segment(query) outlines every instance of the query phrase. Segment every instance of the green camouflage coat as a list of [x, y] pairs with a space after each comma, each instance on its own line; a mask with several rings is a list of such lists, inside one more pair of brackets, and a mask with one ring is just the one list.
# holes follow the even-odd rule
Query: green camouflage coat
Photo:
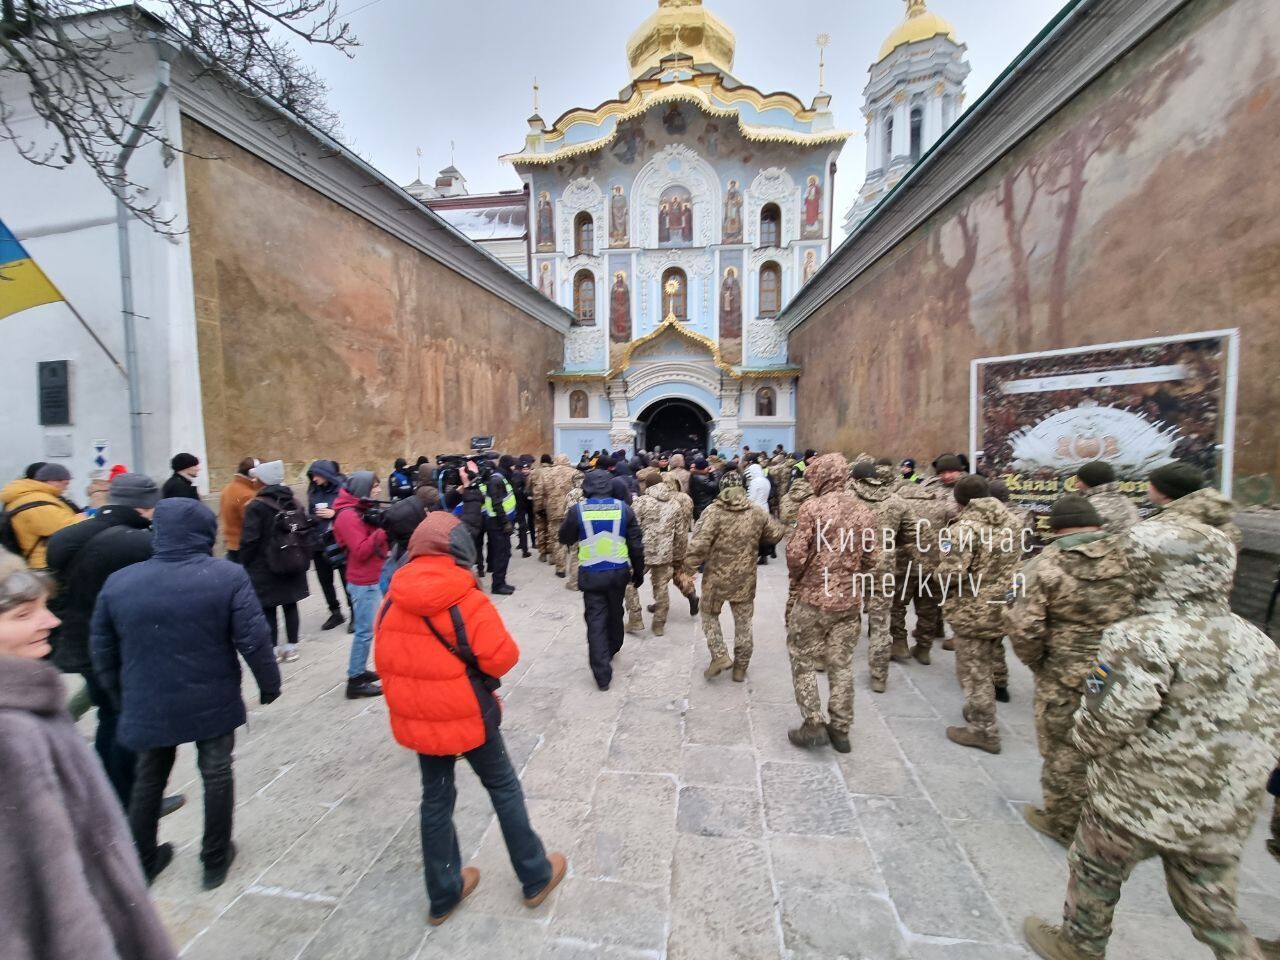
[[1230, 501], [1208, 488], [1173, 502], [1157, 515], [1134, 526], [1125, 538], [1139, 613], [1108, 628], [1102, 636], [1098, 663], [1086, 682], [1086, 697], [1077, 716], [1074, 738], [1079, 749], [1091, 759], [1088, 777], [1090, 802], [1105, 819], [1161, 848], [1207, 857], [1237, 857], [1254, 822], [1267, 778], [1280, 756], [1280, 651], [1262, 632], [1230, 612], [1227, 601], [1236, 566]]
[[565, 515], [566, 497], [573, 483], [575, 475], [580, 472], [570, 465], [567, 455], [559, 454], [554, 457], [554, 464], [540, 473], [539, 477], [538, 488], [549, 523], [558, 523]]
[[849, 465], [842, 454], [833, 453], [814, 458], [804, 476], [812, 485], [815, 495], [800, 506], [795, 527], [786, 547], [786, 558], [794, 595], [798, 601], [825, 611], [860, 610], [867, 589], [878, 590], [879, 584], [869, 584], [863, 574], [872, 574], [878, 569], [879, 541], [875, 515], [863, 501], [844, 489]]
[[907, 563], [911, 565], [910, 576], [915, 579], [917, 569], [928, 575], [935, 571], [941, 558], [939, 543], [942, 532], [956, 515], [958, 508], [951, 488], [938, 482], [929, 484], [904, 484], [893, 491], [905, 502], [910, 529], [898, 545], [898, 572], [905, 574]]
[[742, 486], [724, 488], [713, 502], [707, 506], [699, 520], [684, 559], [684, 568], [689, 574], [705, 563], [702, 584], [703, 603], [711, 605], [718, 601], [734, 602], [754, 599], [756, 593], [758, 549], [759, 545], [777, 543], [787, 532], [782, 523], [748, 500]]
[[801, 505], [813, 495], [812, 487], [807, 479], [801, 476], [789, 480], [788, 490], [780, 500], [779, 512], [781, 521], [789, 527], [795, 524], [797, 514]]
[[1102, 520], [1104, 529], [1109, 533], [1124, 534], [1141, 520], [1134, 500], [1120, 492], [1118, 482], [1112, 482], [1079, 491], [1088, 498]]
[[900, 546], [914, 535], [914, 528], [904, 500], [891, 491], [889, 483], [850, 478], [846, 485], [846, 490], [858, 498], [874, 515], [878, 544], [880, 548], [877, 565], [877, 573], [893, 573], [895, 569], [895, 557]]
[[946, 599], [943, 613], [957, 635], [970, 638], [999, 638], [1005, 635], [1000, 613], [1015, 583], [1015, 576], [1021, 560], [1020, 530], [1014, 528], [1014, 519], [997, 499], [989, 497], [973, 499], [964, 507], [939, 540], [940, 561], [936, 572]]
[[676, 541], [678, 536], [683, 536], [686, 529], [683, 525], [683, 511], [673, 496], [671, 488], [664, 483], [659, 483], [650, 487], [642, 496], [635, 498], [632, 505], [643, 532], [645, 560], [649, 566], [671, 564], [678, 556]]

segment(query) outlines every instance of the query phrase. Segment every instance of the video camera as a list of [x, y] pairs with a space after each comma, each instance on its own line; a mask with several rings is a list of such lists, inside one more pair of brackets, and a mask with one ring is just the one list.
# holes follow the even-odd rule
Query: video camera
[[392, 501], [384, 501], [361, 497], [357, 510], [364, 523], [376, 528], [385, 529], [388, 524], [387, 510], [391, 505]]

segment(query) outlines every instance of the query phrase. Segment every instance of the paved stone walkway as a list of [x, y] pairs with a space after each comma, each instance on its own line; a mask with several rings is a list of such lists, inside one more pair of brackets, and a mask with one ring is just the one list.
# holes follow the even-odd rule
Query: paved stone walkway
[[[571, 874], [537, 912], [525, 910], [486, 796], [469, 770], [460, 765], [457, 826], [464, 855], [484, 871], [478, 892], [446, 925], [429, 932], [418, 845], [416, 763], [391, 739], [382, 700], [349, 702], [342, 696], [347, 635], [317, 630], [323, 610], [315, 597], [305, 606], [302, 660], [286, 666], [284, 696], [268, 708], [257, 707], [256, 690], [236, 754], [238, 859], [224, 888], [205, 894], [199, 887], [200, 794], [191, 748], [183, 748], [171, 783], [194, 801], [161, 825], [178, 854], [153, 891], [176, 941], [191, 960], [388, 960], [491, 956], [532, 960], [780, 958], [799, 960], [1008, 960], [1030, 956], [1020, 942], [1021, 919], [1028, 913], [1059, 914], [1066, 876], [1064, 852], [1024, 826], [1020, 808], [1038, 797], [1038, 763], [1031, 720], [1030, 675], [1013, 664], [1013, 704], [1000, 707], [1005, 749], [998, 758], [949, 744], [942, 730], [961, 716], [951, 654], [938, 652], [932, 667], [894, 665], [886, 695], [869, 693], [863, 640], [859, 646], [853, 754], [791, 748], [784, 733], [797, 721], [780, 619], [787, 581], [781, 560], [762, 570], [755, 629], [757, 652], [747, 684], [702, 680], [706, 649], [682, 602], [676, 603], [666, 638], [627, 638], [609, 694], [596, 691], [587, 668], [579, 594], [567, 592], [548, 566], [517, 558], [510, 579], [521, 589], [497, 603], [524, 655], [506, 682], [505, 738], [523, 779], [533, 820], [549, 848], [568, 853]], [[1158, 864], [1148, 862], [1125, 888], [1111, 956], [1131, 960], [1209, 958], [1173, 913]], [[1241, 875], [1243, 916], [1264, 937], [1280, 934], [1280, 869], [1265, 852], [1261, 817]]]

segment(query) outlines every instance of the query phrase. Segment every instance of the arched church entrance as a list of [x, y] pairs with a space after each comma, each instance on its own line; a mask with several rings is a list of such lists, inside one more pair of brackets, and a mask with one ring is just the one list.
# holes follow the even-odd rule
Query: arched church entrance
[[663, 450], [694, 449], [705, 453], [707, 449], [711, 416], [697, 404], [688, 400], [671, 398], [655, 402], [645, 409], [638, 418], [637, 442], [640, 447], [647, 450]]

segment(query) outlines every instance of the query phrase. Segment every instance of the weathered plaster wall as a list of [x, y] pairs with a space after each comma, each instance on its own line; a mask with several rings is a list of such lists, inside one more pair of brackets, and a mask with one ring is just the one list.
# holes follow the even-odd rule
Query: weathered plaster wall
[[1280, 183], [1274, 172], [1275, 145], [1280, 141], [1280, 5], [1268, 0], [1209, 0], [1189, 6], [903, 243], [847, 287], [791, 336], [791, 358], [803, 365], [798, 404], [800, 445], [926, 458], [967, 446], [971, 358], [1236, 327], [1242, 332], [1236, 460], [1237, 497], [1253, 501], [1275, 499], [1280, 478], [1280, 433], [1274, 428], [1280, 393]]
[[184, 118], [185, 157], [205, 420], [210, 464], [215, 489], [245, 455], [286, 460], [294, 477], [312, 458], [335, 458], [344, 468], [375, 467], [383, 477], [394, 457], [465, 451], [471, 435], [494, 434], [501, 451], [540, 453], [550, 448], [552, 411], [547, 373], [562, 363], [562, 335], [189, 118]]

